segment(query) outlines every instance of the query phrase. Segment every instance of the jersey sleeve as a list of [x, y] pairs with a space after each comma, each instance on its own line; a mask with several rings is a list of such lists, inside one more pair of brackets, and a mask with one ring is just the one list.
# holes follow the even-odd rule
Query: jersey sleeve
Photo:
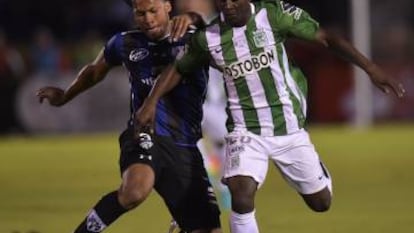
[[176, 61], [175, 63], [177, 70], [180, 74], [184, 76], [191, 73], [197, 69], [201, 68], [209, 63], [209, 53], [206, 44], [207, 43], [203, 43], [202, 34], [201, 30], [193, 35], [191, 39], [187, 45], [187, 49], [185, 53], [182, 58]]
[[122, 40], [122, 35], [119, 33], [115, 35], [106, 43], [104, 50], [104, 55], [105, 61], [109, 64], [113, 66], [117, 66], [122, 64], [121, 46]]
[[276, 6], [274, 20], [276, 25], [276, 29], [280, 32], [286, 36], [291, 36], [307, 40], [314, 40], [319, 29], [319, 23], [310, 16], [307, 12], [302, 9], [287, 2], [281, 1], [275, 1]]

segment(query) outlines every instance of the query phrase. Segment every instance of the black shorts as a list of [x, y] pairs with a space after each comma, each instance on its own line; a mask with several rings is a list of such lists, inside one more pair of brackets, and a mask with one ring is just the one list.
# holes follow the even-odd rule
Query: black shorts
[[121, 174], [131, 165], [139, 163], [149, 165], [154, 170], [155, 176], [155, 183], [154, 187], [163, 199], [173, 217], [177, 222], [182, 230], [186, 231], [190, 231], [198, 229], [208, 229], [220, 227], [220, 212], [218, 207], [216, 198], [206, 172], [201, 154], [196, 147], [183, 147], [175, 145], [171, 138], [167, 137], [154, 136], [152, 139], [154, 144], [149, 151], [141, 148], [139, 144], [133, 137], [133, 129], [128, 129], [121, 134], [119, 140], [121, 149], [120, 164]]

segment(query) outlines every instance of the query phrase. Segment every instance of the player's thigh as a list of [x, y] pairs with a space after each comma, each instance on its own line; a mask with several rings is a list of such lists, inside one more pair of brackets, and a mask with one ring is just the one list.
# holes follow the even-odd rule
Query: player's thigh
[[150, 151], [140, 147], [139, 143], [134, 138], [132, 129], [128, 129], [122, 133], [119, 139], [121, 152], [119, 162], [122, 180], [121, 186], [119, 190], [120, 194], [125, 199], [133, 199], [128, 201], [138, 201], [147, 197], [151, 191], [154, 185], [156, 177], [155, 166], [156, 161]]
[[[158, 163], [157, 158], [154, 154], [153, 148], [149, 149], [145, 149], [141, 147], [139, 141], [134, 138], [134, 131], [132, 128], [128, 128], [120, 135], [119, 139], [120, 153], [119, 164], [121, 175], [122, 177], [125, 172], [131, 165], [138, 164], [142, 164], [147, 165], [157, 172], [159, 161]], [[156, 145], [152, 146], [156, 148]]]
[[280, 171], [285, 180], [299, 193], [305, 195], [314, 194], [319, 192], [331, 184], [331, 178], [326, 168], [320, 160], [319, 156], [310, 140], [306, 131], [302, 131], [290, 137], [286, 150], [282, 152], [271, 156], [272, 160]]
[[224, 183], [228, 178], [239, 176], [253, 178], [257, 183], [259, 188], [262, 185], [266, 177], [268, 166], [268, 154], [261, 137], [252, 133], [246, 131], [242, 132], [235, 131], [226, 136], [226, 143], [225, 145], [226, 155], [224, 167]]
[[250, 197], [254, 197], [258, 187], [258, 183], [251, 177], [245, 176], [235, 176], [227, 179], [227, 185], [233, 197], [234, 196], [242, 196], [242, 195]]
[[177, 147], [168, 140], [164, 140], [162, 148], [169, 151], [164, 151], [165, 163], [160, 176], [156, 181], [155, 188], [164, 200], [170, 212], [181, 228], [186, 231], [190, 232], [201, 229], [214, 229], [220, 227], [220, 213], [215, 195], [212, 187], [209, 181], [203, 162], [201, 154], [197, 148], [189, 148]]

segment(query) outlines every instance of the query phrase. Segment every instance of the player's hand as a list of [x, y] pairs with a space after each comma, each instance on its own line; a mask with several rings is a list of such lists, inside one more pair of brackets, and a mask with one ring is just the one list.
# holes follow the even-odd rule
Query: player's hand
[[149, 101], [145, 100], [144, 103], [139, 110], [136, 111], [134, 115], [134, 127], [135, 133], [134, 131], [134, 136], [137, 140], [139, 137], [140, 133], [148, 133], [153, 134], [154, 132], [154, 121], [156, 110], [156, 103], [153, 103]]
[[177, 41], [184, 36], [188, 29], [192, 28], [191, 27], [200, 23], [199, 20], [203, 20], [195, 13], [190, 12], [184, 14], [178, 15], [172, 18], [171, 33], [170, 37], [172, 41]]
[[371, 80], [375, 86], [376, 86], [385, 93], [388, 94], [392, 92], [398, 97], [400, 98], [404, 97], [406, 91], [401, 83], [398, 83], [382, 71], [378, 66], [375, 66], [370, 70], [369, 75], [371, 79]]
[[65, 93], [62, 89], [54, 87], [46, 87], [39, 89], [36, 94], [39, 99], [39, 103], [43, 103], [44, 99], [46, 99], [48, 100], [50, 105], [55, 106], [61, 106], [65, 104], [66, 103], [65, 98]]

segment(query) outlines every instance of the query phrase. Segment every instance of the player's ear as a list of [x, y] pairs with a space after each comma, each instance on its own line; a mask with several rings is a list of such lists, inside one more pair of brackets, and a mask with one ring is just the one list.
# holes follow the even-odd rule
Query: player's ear
[[166, 11], [169, 13], [172, 11], [172, 6], [170, 1], [169, 0], [165, 0], [164, 6]]

